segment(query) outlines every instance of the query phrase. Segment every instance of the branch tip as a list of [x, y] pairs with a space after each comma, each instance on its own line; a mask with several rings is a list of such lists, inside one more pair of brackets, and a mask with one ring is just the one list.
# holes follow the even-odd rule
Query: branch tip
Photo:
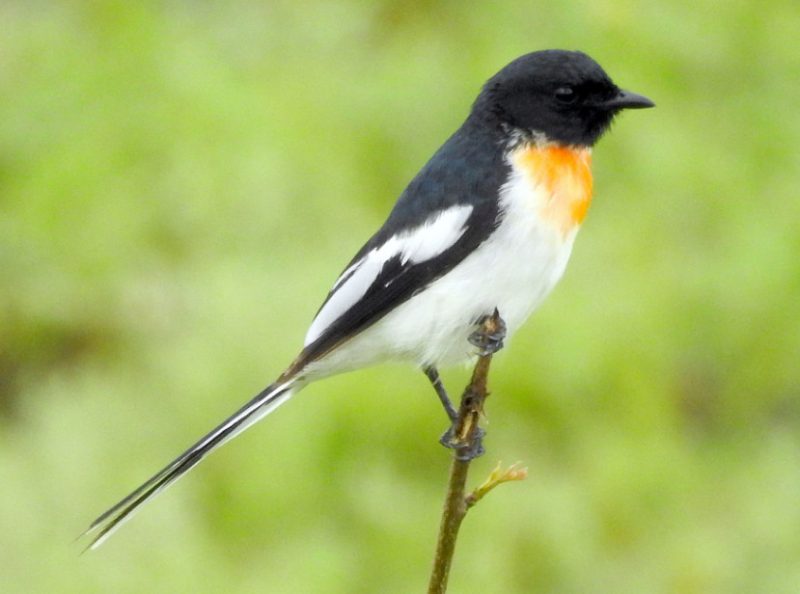
[[521, 462], [517, 462], [505, 469], [502, 468], [502, 462], [498, 462], [497, 466], [493, 470], [483, 483], [466, 496], [465, 501], [467, 508], [474, 506], [481, 499], [492, 490], [499, 485], [508, 482], [525, 480], [528, 474], [528, 468], [521, 466]]

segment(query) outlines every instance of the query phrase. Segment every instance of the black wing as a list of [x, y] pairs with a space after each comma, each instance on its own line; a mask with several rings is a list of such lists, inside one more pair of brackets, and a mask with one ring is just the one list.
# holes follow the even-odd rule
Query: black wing
[[463, 205], [471, 207], [463, 232], [453, 244], [440, 253], [417, 263], [405, 259], [398, 253], [383, 261], [382, 267], [364, 293], [336, 319], [329, 324], [306, 347], [293, 366], [297, 372], [308, 363], [324, 355], [339, 344], [361, 332], [451, 270], [488, 238], [500, 223], [499, 192], [509, 175], [509, 167], [504, 158], [502, 148], [497, 142], [496, 133], [469, 119], [437, 152], [404, 191], [384, 225], [362, 248], [348, 265], [318, 312], [318, 316], [336, 293], [346, 286], [348, 278], [356, 272], [360, 261], [372, 251], [384, 245], [390, 240], [421, 227], [438, 213]]

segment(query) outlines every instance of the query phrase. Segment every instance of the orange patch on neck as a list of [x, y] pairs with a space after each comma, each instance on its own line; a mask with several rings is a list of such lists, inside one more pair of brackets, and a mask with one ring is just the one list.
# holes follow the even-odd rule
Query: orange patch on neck
[[530, 145], [517, 153], [514, 158], [515, 164], [527, 174], [534, 185], [542, 187], [545, 191], [547, 198], [541, 209], [543, 219], [555, 225], [562, 233], [566, 233], [584, 220], [592, 199], [593, 181], [591, 171], [591, 150], [586, 148], [573, 148], [557, 146], [542, 146]]

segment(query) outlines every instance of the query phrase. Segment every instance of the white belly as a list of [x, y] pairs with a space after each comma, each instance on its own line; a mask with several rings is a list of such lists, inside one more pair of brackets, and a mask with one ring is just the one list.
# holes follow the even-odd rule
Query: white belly
[[419, 365], [446, 365], [461, 362], [474, 355], [475, 349], [467, 340], [476, 320], [497, 308], [506, 323], [509, 338], [542, 302], [562, 276], [570, 255], [577, 227], [565, 233], [539, 215], [542, 205], [550, 198], [542, 194], [544, 189], [532, 185], [520, 171], [505, 187], [501, 196], [502, 220], [495, 232], [475, 251], [448, 273], [388, 314], [376, 323], [310, 367], [307, 374], [317, 377], [362, 367], [387, 360], [406, 360]]

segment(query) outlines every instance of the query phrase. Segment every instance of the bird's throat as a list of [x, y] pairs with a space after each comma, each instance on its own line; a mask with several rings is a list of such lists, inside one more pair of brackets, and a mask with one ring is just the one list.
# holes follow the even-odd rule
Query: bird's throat
[[549, 144], [545, 145], [529, 144], [518, 148], [510, 157], [515, 168], [527, 177], [535, 192], [545, 197], [537, 206], [542, 220], [553, 226], [562, 234], [567, 234], [581, 224], [591, 203], [593, 183], [591, 171], [591, 149], [584, 147], [579, 148]]

